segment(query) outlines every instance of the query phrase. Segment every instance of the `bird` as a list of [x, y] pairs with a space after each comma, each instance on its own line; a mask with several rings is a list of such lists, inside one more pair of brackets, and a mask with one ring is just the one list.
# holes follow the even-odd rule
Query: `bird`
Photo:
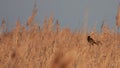
[[87, 40], [91, 45], [92, 45], [96, 44], [97, 46], [97, 44], [94, 39], [89, 36], [88, 35]]

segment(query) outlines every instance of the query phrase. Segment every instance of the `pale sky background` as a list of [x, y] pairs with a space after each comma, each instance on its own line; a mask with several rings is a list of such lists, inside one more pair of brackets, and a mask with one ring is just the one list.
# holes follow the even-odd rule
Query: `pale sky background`
[[[41, 26], [43, 22], [42, 22], [45, 16], [49, 17], [51, 14], [54, 15], [55, 19], [58, 19], [60, 22], [62, 27], [68, 26], [72, 29], [80, 28], [81, 27], [83, 22], [84, 22], [84, 17], [86, 14], [87, 12], [88, 20], [89, 27], [87, 28], [91, 28], [94, 23], [97, 22], [99, 27], [98, 26], [98, 30], [100, 26], [101, 25], [104, 18], [107, 20], [107, 24], [111, 26], [111, 27], [115, 26], [115, 18], [119, 1], [120, 0], [36, 0], [37, 4], [38, 8], [38, 13], [36, 19], [38, 21], [40, 21]], [[7, 17], [7, 22], [8, 20], [9, 27], [11, 27], [13, 26], [15, 22], [18, 18], [19, 17], [22, 24], [26, 22], [27, 19], [31, 14], [33, 8], [34, 2], [35, 0], [0, 0], [0, 22], [2, 19], [2, 17]]]

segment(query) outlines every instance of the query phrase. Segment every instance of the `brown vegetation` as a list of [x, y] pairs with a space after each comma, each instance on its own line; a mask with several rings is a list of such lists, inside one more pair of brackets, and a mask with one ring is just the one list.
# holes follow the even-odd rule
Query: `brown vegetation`
[[120, 48], [119, 44], [120, 40], [119, 35], [112, 31], [108, 29], [104, 28], [102, 32], [100, 33], [94, 33], [90, 36], [92, 36], [96, 39], [102, 42], [102, 45], [96, 46], [92, 46], [90, 47], [87, 41], [87, 37], [83, 35], [85, 34], [77, 31], [75, 32], [73, 32], [67, 28], [60, 29], [60, 25], [59, 25], [58, 21], [56, 21], [56, 25], [52, 25], [54, 24], [49, 21], [53, 19], [46, 19], [45, 23], [44, 21], [44, 26], [40, 28], [40, 26], [35, 24], [35, 23], [27, 29], [24, 26], [20, 25], [20, 21], [18, 20], [16, 23], [16, 28], [12, 29], [12, 31], [8, 32], [2, 32], [2, 34], [0, 34], [0, 64], [1, 68], [44, 68], [111, 68], [111, 67], [115, 68], [119, 68], [120, 66]]

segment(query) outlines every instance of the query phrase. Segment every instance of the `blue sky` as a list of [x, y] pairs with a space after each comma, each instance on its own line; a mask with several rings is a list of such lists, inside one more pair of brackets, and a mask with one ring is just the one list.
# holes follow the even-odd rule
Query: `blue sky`
[[[48, 18], [50, 15], [54, 15], [55, 19], [58, 19], [60, 22], [62, 27], [68, 26], [69, 27], [72, 29], [74, 29], [82, 27], [82, 23], [84, 22], [85, 19], [84, 18], [86, 15], [87, 17], [89, 27], [87, 28], [92, 28], [92, 25], [96, 22], [97, 22], [99, 27], [101, 25], [104, 18], [107, 20], [107, 24], [111, 26], [115, 26], [115, 16], [116, 14], [119, 1], [120, 0], [36, 0], [38, 8], [38, 13], [36, 19], [38, 22], [39, 20], [41, 25], [44, 22], [42, 22], [46, 15]], [[0, 0], [0, 20], [4, 17], [6, 18], [7, 16], [7, 20], [10, 28], [11, 27], [15, 24], [15, 22], [18, 18], [19, 17], [23, 25], [25, 23], [27, 19], [31, 14], [34, 3], [35, 0]], [[87, 12], [87, 15], [86, 14]]]

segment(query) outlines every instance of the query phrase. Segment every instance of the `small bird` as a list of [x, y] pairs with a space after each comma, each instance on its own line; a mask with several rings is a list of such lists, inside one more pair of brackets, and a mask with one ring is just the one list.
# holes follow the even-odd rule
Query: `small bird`
[[92, 45], [96, 44], [97, 46], [97, 44], [94, 39], [89, 36], [88, 35], [87, 40], [91, 45]]

